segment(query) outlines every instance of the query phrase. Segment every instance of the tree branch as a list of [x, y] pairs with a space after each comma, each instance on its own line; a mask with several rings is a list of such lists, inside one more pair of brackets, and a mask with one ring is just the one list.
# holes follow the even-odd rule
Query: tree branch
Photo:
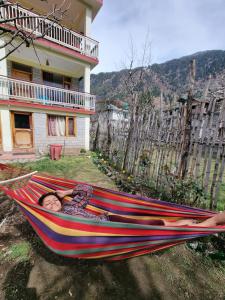
[[[19, 8], [24, 8], [18, 4], [10, 4], [8, 3], [0, 4], [0, 15], [2, 19], [0, 22], [1, 31], [0, 36], [7, 34], [10, 36], [10, 39], [4, 42], [0, 47], [0, 49], [7, 47], [11, 44], [13, 47], [5, 56], [0, 58], [0, 61], [6, 58], [24, 44], [28, 47], [36, 40], [44, 37], [51, 29], [55, 24], [59, 25], [62, 29], [64, 27], [58, 24], [63, 17], [70, 6], [65, 9], [63, 9], [66, 1], [65, 0], [58, 6], [54, 5], [51, 11], [45, 15], [35, 16], [24, 16], [19, 13]], [[35, 19], [37, 20], [36, 25], [30, 32], [23, 26], [23, 22], [30, 19], [32, 23]], [[3, 9], [7, 10], [10, 7], [15, 8], [15, 16], [9, 16], [9, 18], [3, 18]], [[44, 29], [42, 33], [38, 35], [36, 32], [40, 25], [46, 25], [45, 21], [49, 21], [48, 26], [42, 26]], [[16, 46], [12, 45], [12, 42], [18, 38], [22, 41]], [[13, 28], [8, 28], [1, 26], [2, 25], [13, 26]]]

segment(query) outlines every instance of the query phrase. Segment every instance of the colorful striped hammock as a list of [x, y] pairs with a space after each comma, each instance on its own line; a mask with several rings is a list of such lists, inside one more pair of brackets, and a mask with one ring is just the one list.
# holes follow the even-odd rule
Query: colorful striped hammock
[[[62, 256], [84, 259], [95, 259], [118, 260], [139, 256], [180, 244], [186, 241], [216, 233], [225, 231], [225, 226], [219, 226], [210, 228], [189, 226], [169, 227], [154, 225], [145, 225], [145, 221], [164, 219], [174, 221], [181, 219], [190, 218], [198, 220], [203, 220], [215, 215], [210, 211], [162, 201], [115, 191], [95, 186], [93, 186], [94, 191], [91, 200], [86, 209], [90, 212], [97, 215], [107, 211], [111, 216], [124, 217], [134, 220], [134, 224], [108, 221], [99, 221], [77, 217], [47, 210], [37, 204], [37, 201], [42, 194], [59, 189], [70, 189], [80, 182], [49, 176], [33, 175], [24, 187], [14, 190], [8, 187], [0, 186], [8, 196], [15, 200], [33, 228], [47, 247], [54, 252]], [[135, 222], [142, 222], [142, 224], [135, 224]]]

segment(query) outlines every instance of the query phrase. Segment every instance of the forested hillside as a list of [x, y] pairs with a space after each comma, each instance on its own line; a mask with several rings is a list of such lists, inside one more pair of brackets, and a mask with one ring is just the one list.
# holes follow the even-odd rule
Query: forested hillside
[[[154, 64], [148, 67], [143, 70], [144, 73], [142, 85], [140, 87], [142, 90], [145, 86], [150, 87], [153, 96], [159, 96], [161, 91], [170, 98], [178, 94], [184, 93], [187, 91], [188, 81], [188, 74], [189, 64], [192, 59], [196, 59], [196, 80], [195, 91], [196, 97], [201, 97], [210, 74], [212, 77], [212, 83], [214, 86], [219, 82], [221, 82], [221, 78], [225, 71], [225, 51], [221, 50], [211, 50], [209, 51], [199, 52], [189, 56], [182, 57], [178, 59], [174, 59], [161, 64]], [[125, 94], [124, 89], [124, 78], [128, 75], [128, 70], [124, 69], [117, 72], [113, 72], [94, 74], [91, 75], [91, 92], [105, 99], [123, 99]], [[138, 68], [136, 73], [140, 72], [142, 68]]]

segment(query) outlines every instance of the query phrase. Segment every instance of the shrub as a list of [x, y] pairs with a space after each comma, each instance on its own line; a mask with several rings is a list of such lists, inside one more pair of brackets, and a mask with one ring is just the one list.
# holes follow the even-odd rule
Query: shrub
[[84, 148], [81, 148], [80, 151], [81, 154], [83, 154], [87, 152]]

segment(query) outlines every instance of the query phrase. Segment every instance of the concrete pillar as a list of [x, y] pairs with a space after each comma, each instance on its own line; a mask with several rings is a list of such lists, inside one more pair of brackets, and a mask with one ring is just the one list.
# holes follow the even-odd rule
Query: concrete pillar
[[84, 71], [84, 92], [86, 93], [90, 93], [90, 66], [85, 66]]
[[7, 152], [12, 151], [13, 147], [12, 142], [12, 135], [10, 123], [10, 111], [6, 109], [5, 110], [1, 110], [1, 120], [2, 138], [2, 146], [4, 151]]
[[[88, 150], [89, 150], [90, 136], [90, 117], [89, 115], [85, 117], [85, 149]], [[84, 73], [84, 92], [86, 93], [90, 93], [90, 66], [85, 66]], [[86, 97], [85, 106], [88, 110], [90, 107], [90, 101], [88, 97]]]
[[90, 117], [89, 115], [85, 117], [85, 150], [87, 150], [88, 152], [90, 145]]
[[[6, 48], [4, 47], [5, 48], [0, 48], [0, 75], [8, 77], [7, 65], [7, 61], [6, 59], [2, 59], [6, 56]], [[3, 96], [4, 99], [8, 99], [8, 93], [9, 89], [7, 80], [5, 79], [1, 79], [0, 92], [1, 100]], [[0, 39], [0, 46], [4, 45], [4, 40]]]
[[[90, 94], [90, 66], [85, 66], [84, 71], [84, 92]], [[90, 107], [90, 101], [88, 97], [85, 97], [85, 106], [88, 110]]]
[[[1, 59], [6, 56], [6, 48], [4, 47], [5, 48], [0, 48], [0, 75], [7, 76], [7, 60], [5, 59]], [[0, 46], [4, 45], [4, 42], [1, 38], [0, 41]]]
[[86, 10], [85, 20], [84, 29], [84, 34], [89, 37], [90, 37], [91, 33], [91, 29], [92, 17], [92, 12], [91, 8], [87, 7]]

